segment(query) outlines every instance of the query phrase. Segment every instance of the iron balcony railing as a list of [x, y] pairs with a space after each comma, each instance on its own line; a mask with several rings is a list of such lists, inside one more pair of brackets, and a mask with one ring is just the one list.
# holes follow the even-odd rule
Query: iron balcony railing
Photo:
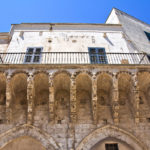
[[78, 52], [42, 52], [38, 54], [26, 53], [0, 53], [0, 64], [150, 64], [150, 60], [148, 55], [144, 53], [98, 53]]

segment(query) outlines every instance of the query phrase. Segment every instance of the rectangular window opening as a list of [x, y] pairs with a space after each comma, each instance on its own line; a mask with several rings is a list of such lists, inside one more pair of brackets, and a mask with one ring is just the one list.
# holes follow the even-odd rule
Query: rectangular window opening
[[37, 47], [39, 48], [34, 47], [32, 48], [28, 48], [26, 53], [24, 62], [27, 63], [40, 63], [41, 60], [41, 56], [42, 48]]
[[119, 150], [118, 145], [117, 143], [113, 143], [109, 144], [105, 144], [105, 150]]
[[91, 64], [108, 64], [107, 58], [105, 50], [105, 48], [89, 48], [89, 50], [90, 60]]

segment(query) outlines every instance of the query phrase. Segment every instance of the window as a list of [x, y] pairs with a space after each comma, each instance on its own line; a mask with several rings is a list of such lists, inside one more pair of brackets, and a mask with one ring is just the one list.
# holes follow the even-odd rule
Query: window
[[150, 33], [145, 31], [144, 31], [149, 41], [150, 41]]
[[107, 64], [108, 63], [107, 60], [105, 49], [106, 48], [89, 48], [90, 62], [93, 64]]
[[25, 56], [25, 61], [23, 62], [28, 63], [39, 63], [41, 59], [41, 56], [42, 48], [38, 48], [32, 47], [34, 48], [28, 48]]
[[111, 144], [105, 144], [105, 149], [108, 150], [119, 150], [118, 145], [119, 144], [113, 143]]

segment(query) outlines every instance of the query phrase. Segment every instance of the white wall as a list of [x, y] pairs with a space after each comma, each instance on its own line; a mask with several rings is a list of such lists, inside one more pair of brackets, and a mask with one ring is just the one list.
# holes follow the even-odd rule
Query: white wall
[[139, 51], [143, 52], [150, 53], [150, 42], [147, 38], [144, 32], [145, 31], [149, 32], [150, 34], [150, 25], [147, 24], [127, 14], [116, 9], [113, 9], [113, 10], [106, 22], [108, 24], [114, 24], [118, 23], [115, 21], [119, 19], [119, 23], [123, 25], [123, 29], [127, 36], [126, 38], [131, 41], [134, 47]]
[[[135, 47], [126, 37], [123, 32], [122, 26], [119, 23], [118, 25], [114, 24], [73, 24], [67, 25], [63, 24], [52, 24], [54, 25], [46, 24], [21, 24], [19, 25], [13, 25], [10, 33], [11, 37], [12, 37], [8, 47], [7, 52], [18, 52], [16, 53], [26, 52], [28, 47], [43, 47], [43, 52], [88, 52], [88, 47], [100, 47], [105, 48], [107, 53], [132, 53], [137, 52]], [[61, 54], [56, 56], [52, 54], [42, 54], [42, 59], [41, 63], [45, 63], [49, 64], [54, 63], [61, 63], [66, 64], [71, 63], [75, 63], [89, 64], [90, 62], [89, 54], [88, 53], [80, 55], [79, 57], [75, 55], [69, 54]], [[128, 63], [134, 63], [131, 56], [123, 55], [111, 55], [107, 54], [108, 63], [116, 64], [120, 64], [124, 60], [128, 59]], [[24, 63], [24, 59], [25, 55], [18, 55], [17, 53], [13, 60], [9, 58], [11, 55], [4, 56], [5, 62], [10, 63]], [[140, 60], [140, 58], [136, 56], [137, 62], [137, 64]]]
[[[27, 28], [25, 27], [20, 29], [20, 27], [15, 28], [13, 32], [12, 39], [8, 48], [8, 52], [26, 52], [27, 47], [43, 47], [45, 52], [88, 52], [88, 47], [103, 47], [105, 48], [107, 52], [129, 52], [126, 42], [122, 36], [121, 26], [116, 27], [112, 26], [105, 27], [105, 28], [100, 26], [92, 28], [92, 29], [89, 27], [85, 27], [85, 29], [80, 29], [78, 26], [78, 29], [73, 27], [69, 30], [67, 30], [63, 27], [64, 28], [56, 27], [58, 28], [51, 31], [47, 30], [46, 32], [44, 25], [42, 30], [40, 27], [38, 30], [37, 24], [35, 28], [28, 26]], [[108, 33], [107, 34], [107, 38], [104, 38], [104, 32]], [[22, 30], [25, 32], [20, 36]], [[52, 42], [50, 43], [47, 41], [51, 40]]]

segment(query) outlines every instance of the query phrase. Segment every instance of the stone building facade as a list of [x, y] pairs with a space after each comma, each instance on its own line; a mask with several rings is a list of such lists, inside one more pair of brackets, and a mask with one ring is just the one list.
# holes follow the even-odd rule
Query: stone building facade
[[119, 10], [113, 9], [105, 24], [75, 24], [25, 23], [12, 25], [10, 33], [0, 33], [0, 150], [150, 150], [150, 79], [149, 38], [150, 26]]

